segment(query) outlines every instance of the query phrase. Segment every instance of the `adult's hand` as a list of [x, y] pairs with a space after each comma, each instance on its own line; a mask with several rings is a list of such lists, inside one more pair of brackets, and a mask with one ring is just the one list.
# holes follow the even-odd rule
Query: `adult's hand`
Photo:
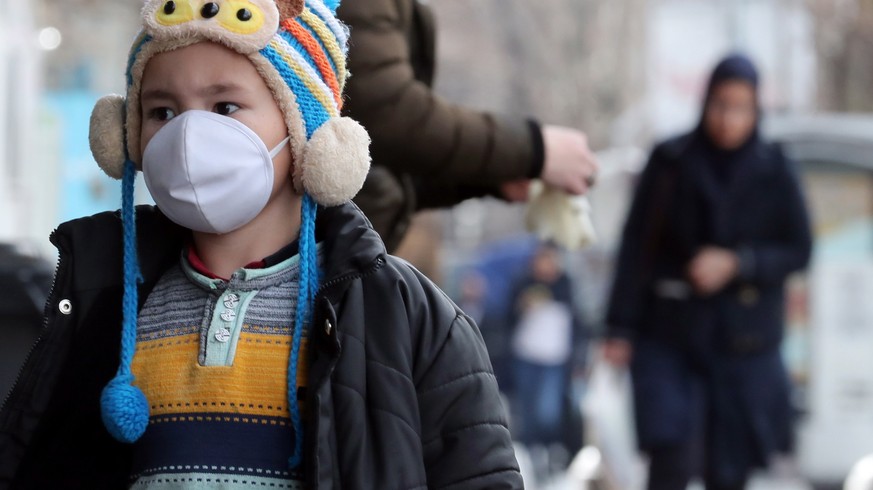
[[545, 152], [545, 161], [541, 178], [546, 182], [567, 192], [576, 195], [585, 194], [593, 184], [595, 176], [600, 168], [593, 153], [589, 148], [587, 136], [583, 132], [566, 127], [545, 125], [542, 129]]
[[633, 347], [629, 341], [615, 338], [606, 340], [602, 346], [602, 357], [609, 363], [618, 367], [623, 367], [629, 365], [633, 354]]
[[688, 267], [688, 276], [691, 283], [697, 293], [703, 296], [710, 296], [719, 292], [737, 276], [739, 269], [739, 257], [732, 250], [716, 247], [705, 247], [697, 254]]

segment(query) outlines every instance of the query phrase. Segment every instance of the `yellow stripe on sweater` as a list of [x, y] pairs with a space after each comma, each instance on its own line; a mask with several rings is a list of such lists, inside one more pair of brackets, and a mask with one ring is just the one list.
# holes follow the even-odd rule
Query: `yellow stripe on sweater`
[[[151, 417], [173, 414], [206, 413], [233, 413], [263, 416], [288, 417], [287, 394], [287, 368], [291, 345], [291, 337], [245, 332], [241, 333], [233, 366], [201, 366], [198, 361], [200, 340], [199, 333], [167, 339], [138, 342], [132, 366], [136, 385], [142, 390], [149, 402]], [[301, 343], [297, 386], [305, 386], [307, 377], [306, 342], [305, 337]]]

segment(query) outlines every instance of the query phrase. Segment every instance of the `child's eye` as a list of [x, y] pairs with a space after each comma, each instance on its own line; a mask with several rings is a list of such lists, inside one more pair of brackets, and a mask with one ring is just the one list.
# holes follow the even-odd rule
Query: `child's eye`
[[215, 105], [213, 111], [219, 115], [228, 116], [236, 112], [240, 107], [236, 104], [227, 102], [223, 102]]
[[155, 120], [164, 122], [168, 121], [172, 119], [176, 116], [175, 112], [171, 109], [166, 107], [160, 107], [162, 108], [157, 108], [150, 111], [150, 117]]

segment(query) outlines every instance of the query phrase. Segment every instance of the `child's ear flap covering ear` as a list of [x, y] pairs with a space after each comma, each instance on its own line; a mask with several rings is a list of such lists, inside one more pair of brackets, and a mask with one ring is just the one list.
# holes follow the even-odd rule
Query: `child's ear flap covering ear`
[[336, 206], [351, 200], [361, 189], [370, 167], [370, 158], [369, 149], [370, 139], [365, 129], [358, 122], [346, 117], [332, 118], [317, 129], [305, 146], [302, 161], [296, 165], [294, 179], [296, 185], [304, 190], [319, 204], [325, 206]]
[[282, 20], [296, 17], [302, 13], [304, 9], [304, 0], [275, 0], [280, 13], [280, 19]]
[[124, 127], [125, 109], [125, 98], [119, 95], [110, 95], [102, 98], [97, 102], [91, 116], [89, 140], [91, 151], [100, 168], [110, 177], [116, 179], [121, 179], [123, 175], [124, 164], [126, 160]]

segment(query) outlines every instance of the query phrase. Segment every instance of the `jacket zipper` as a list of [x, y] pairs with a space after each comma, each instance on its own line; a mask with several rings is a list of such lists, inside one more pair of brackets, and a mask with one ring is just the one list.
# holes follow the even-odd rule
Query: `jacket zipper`
[[[50, 290], [46, 300], [43, 311], [43, 319], [42, 326], [36, 341], [32, 344], [19, 369], [14, 382], [0, 405], [0, 413], [4, 412], [11, 397], [20, 382], [25, 369], [29, 362], [36, 348], [42, 340], [48, 324], [49, 313], [51, 306], [54, 302], [54, 298], [58, 274], [61, 262], [61, 252], [58, 247], [58, 256]], [[58, 230], [56, 228], [50, 235], [50, 240], [53, 242]]]
[[[321, 297], [326, 290], [343, 282], [361, 278], [373, 273], [385, 265], [386, 261], [381, 255], [375, 261], [367, 270], [343, 275], [330, 280], [321, 285], [316, 292], [315, 298]], [[310, 458], [310, 462], [309, 475], [318, 475], [318, 467], [317, 458]], [[317, 415], [310, 426], [311, 433], [318, 437], [319, 430], [319, 418]], [[316, 490], [319, 486], [317, 476], [310, 476], [311, 485]], [[313, 393], [323, 382], [330, 375], [327, 373], [326, 377], [319, 380], [316, 386], [312, 387]], [[327, 372], [332, 371], [333, 367], [330, 367]], [[338, 324], [333, 327], [338, 330]], [[332, 364], [336, 362], [334, 358]], [[312, 446], [313, 450], [316, 446]]]

